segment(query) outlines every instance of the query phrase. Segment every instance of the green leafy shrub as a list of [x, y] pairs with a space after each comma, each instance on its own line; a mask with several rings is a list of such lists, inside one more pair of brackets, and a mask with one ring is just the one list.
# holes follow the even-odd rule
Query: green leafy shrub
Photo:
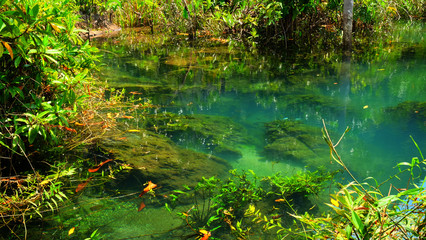
[[[20, 221], [25, 225], [25, 221], [46, 211], [54, 211], [67, 197], [62, 191], [64, 179], [74, 174], [74, 168], [67, 166], [65, 162], [60, 164], [52, 163], [52, 156], [58, 154], [59, 144], [63, 144], [63, 138], [78, 135], [77, 131], [68, 123], [81, 110], [80, 104], [84, 98], [84, 86], [88, 86], [87, 80], [96, 60], [92, 54], [97, 49], [83, 42], [75, 25], [78, 20], [74, 3], [67, 0], [62, 1], [44, 0], [38, 1], [0, 0], [0, 161], [0, 188], [2, 205], [0, 211], [3, 223], [0, 228], [11, 223]], [[41, 155], [47, 151], [51, 154]], [[55, 172], [50, 175], [49, 170]]]
[[51, 144], [58, 143], [58, 135], [62, 132], [75, 133], [75, 130], [69, 127], [68, 120], [78, 111], [79, 93], [88, 74], [88, 70], [94, 67], [94, 57], [90, 54], [96, 50], [86, 43], [84, 45], [78, 34], [78, 30], [74, 27], [77, 20], [73, 5], [68, 1], [11, 1], [1, 0], [0, 4], [1, 8], [0, 17], [0, 88], [1, 95], [0, 104], [0, 143], [5, 157], [12, 159], [17, 155], [25, 157], [26, 153], [25, 148], [31, 144]]

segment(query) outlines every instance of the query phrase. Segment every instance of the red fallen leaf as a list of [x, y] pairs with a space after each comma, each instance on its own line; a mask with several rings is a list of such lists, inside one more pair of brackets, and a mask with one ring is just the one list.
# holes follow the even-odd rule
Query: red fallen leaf
[[76, 130], [72, 128], [64, 127], [66, 130], [72, 132], [77, 133], [77, 131]]
[[142, 210], [144, 207], [145, 209], [146, 204], [145, 206], [144, 202], [141, 202], [141, 203], [138, 209], [138, 212]]
[[154, 188], [158, 186], [150, 181], [148, 182], [148, 186], [144, 188], [143, 192], [138, 196], [141, 197], [144, 195], [144, 194], [152, 189], [154, 189]]
[[105, 160], [104, 162], [102, 162], [95, 168], [88, 169], [88, 171], [92, 173], [97, 171], [105, 164], [111, 161], [113, 161], [113, 159], [109, 159]]
[[89, 177], [85, 182], [78, 184], [77, 188], [75, 190], [76, 193], [84, 189], [88, 183], [92, 178], [93, 177]]

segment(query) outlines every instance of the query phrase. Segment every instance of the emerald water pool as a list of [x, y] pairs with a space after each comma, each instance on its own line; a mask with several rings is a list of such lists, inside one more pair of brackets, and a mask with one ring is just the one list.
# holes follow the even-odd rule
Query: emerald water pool
[[[283, 121], [297, 121], [305, 125], [321, 129], [323, 119], [332, 133], [332, 137], [336, 142], [347, 126], [351, 129], [338, 149], [344, 160], [360, 178], [373, 176], [380, 180], [384, 180], [395, 172], [394, 166], [401, 161], [410, 161], [411, 157], [417, 156], [418, 152], [410, 136], [421, 146], [425, 144], [425, 69], [423, 29], [418, 34], [408, 39], [403, 39], [404, 35], [396, 36], [395, 41], [386, 48], [369, 53], [367, 60], [360, 59], [342, 63], [337, 54], [327, 53], [315, 56], [296, 54], [283, 56], [254, 54], [230, 48], [226, 45], [214, 44], [189, 47], [184, 44], [162, 48], [149, 48], [143, 43], [137, 43], [127, 47], [103, 42], [108, 50], [103, 56], [102, 78], [109, 85], [116, 88], [125, 88], [128, 94], [132, 92], [143, 93], [135, 96], [150, 99], [152, 103], [160, 106], [159, 113], [169, 112], [184, 116], [199, 115], [222, 116], [243, 127], [244, 132], [251, 140], [234, 144], [242, 154], [240, 158], [230, 162], [233, 167], [241, 169], [255, 168], [260, 175], [266, 175], [278, 171], [291, 172], [313, 163], [300, 156], [290, 154], [286, 157], [265, 157], [265, 147], [268, 143], [265, 134], [265, 124], [278, 120]], [[173, 140], [180, 145], [189, 148], [200, 149], [205, 136], [185, 134], [184, 138], [174, 136]], [[138, 37], [123, 37], [111, 41], [119, 42], [138, 42]]]
[[[142, 174], [135, 173], [106, 185], [102, 192], [86, 189], [71, 206], [48, 218], [35, 239], [54, 237], [76, 239], [87, 237], [96, 229], [104, 239], [173, 239], [177, 236], [187, 236], [183, 222], [164, 208], [164, 200], [172, 189], [212, 175], [223, 176], [228, 169], [252, 170], [259, 176], [268, 176], [278, 172], [290, 176], [306, 169], [314, 170], [320, 168], [335, 170], [341, 167], [330, 159], [328, 147], [322, 137], [321, 129], [324, 121], [335, 144], [347, 127], [351, 129], [336, 148], [348, 167], [359, 180], [374, 177], [379, 182], [385, 180], [397, 172], [396, 163], [409, 161], [419, 153], [412, 139], [422, 148], [426, 143], [426, 80], [424, 31], [422, 26], [415, 33], [395, 35], [393, 42], [374, 50], [362, 57], [354, 56], [352, 62], [343, 62], [337, 53], [310, 54], [306, 52], [282, 54], [261, 54], [230, 47], [226, 44], [208, 41], [191, 46], [184, 38], [174, 45], [163, 46], [160, 39], [147, 41], [145, 34], [127, 34], [94, 42], [101, 49], [100, 84], [117, 89], [125, 89], [125, 97], [138, 102], [149, 102], [156, 106], [146, 114], [140, 114], [140, 119], [121, 120], [126, 129], [146, 129], [151, 132], [125, 135], [128, 143], [105, 142], [104, 147], [114, 148], [117, 159], [130, 161], [138, 166]], [[162, 185], [155, 198], [146, 199], [146, 208], [138, 212], [139, 200], [136, 193], [148, 179]], [[344, 184], [351, 180], [342, 173], [337, 179]], [[395, 180], [394, 185], [405, 186], [407, 179]], [[75, 226], [78, 232], [67, 237], [68, 230]], [[161, 161], [176, 161], [176, 165], [161, 165]], [[151, 171], [146, 167], [150, 165], [159, 167]], [[62, 228], [51, 227], [60, 221]], [[204, 159], [203, 165], [198, 165], [197, 159]], [[183, 211], [192, 206], [181, 206]]]

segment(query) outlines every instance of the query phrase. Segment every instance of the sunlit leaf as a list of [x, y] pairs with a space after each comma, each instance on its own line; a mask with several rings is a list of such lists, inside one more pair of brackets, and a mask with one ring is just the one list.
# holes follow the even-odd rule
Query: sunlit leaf
[[72, 235], [74, 233], [75, 229], [75, 227], [73, 227], [68, 231], [68, 235]]
[[332, 198], [330, 199], [332, 204], [333, 205], [337, 207], [339, 207], [339, 201], [336, 200]]
[[13, 51], [9, 44], [7, 42], [3, 42], [2, 40], [2, 42], [4, 46], [8, 51], [10, 56], [11, 56], [11, 59], [13, 59]]

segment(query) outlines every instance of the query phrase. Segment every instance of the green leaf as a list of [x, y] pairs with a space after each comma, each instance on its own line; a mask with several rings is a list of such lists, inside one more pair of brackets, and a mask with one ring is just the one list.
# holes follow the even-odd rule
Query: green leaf
[[36, 129], [32, 127], [30, 127], [28, 133], [28, 140], [31, 145], [34, 141], [37, 135], [37, 131], [38, 133], [37, 129]]
[[363, 234], [364, 230], [364, 225], [362, 221], [358, 215], [355, 211], [351, 211], [352, 215], [351, 217], [351, 221], [357, 230], [362, 234]]
[[188, 19], [188, 13], [186, 9], [186, 7], [183, 11], [183, 15], [184, 19]]
[[418, 193], [424, 189], [421, 188], [415, 188], [411, 189], [401, 192], [397, 194], [397, 197], [399, 197], [407, 195], [415, 195], [420, 194]]
[[43, 53], [43, 57], [45, 57], [51, 61], [52, 62], [56, 64], [58, 64], [58, 63], [55, 59], [48, 55], [44, 54]]
[[[0, 18], [0, 33], [6, 26], [6, 25]], [[1, 52], [2, 54], [2, 51]]]
[[387, 196], [378, 200], [377, 203], [377, 207], [380, 208], [384, 206], [388, 205], [392, 202], [399, 200], [399, 198], [395, 195], [391, 195]]
[[345, 228], [346, 236], [349, 240], [351, 237], [352, 231], [352, 227], [349, 225], [348, 224]]
[[166, 203], [165, 202], [165, 207], [168, 211], [169, 212], [171, 213], [171, 209], [170, 209], [168, 204]]
[[18, 56], [14, 59], [16, 60], [14, 62], [15, 68], [19, 68], [18, 67], [22, 59], [22, 57]]
[[40, 7], [37, 3], [37, 5], [35, 5], [32, 9], [30, 13], [31, 17], [34, 19], [36, 18], [39, 12]]

